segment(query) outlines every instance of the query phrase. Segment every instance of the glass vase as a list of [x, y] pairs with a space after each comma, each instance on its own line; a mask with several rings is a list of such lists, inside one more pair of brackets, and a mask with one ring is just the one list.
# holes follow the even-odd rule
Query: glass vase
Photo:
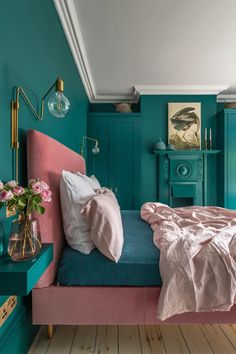
[[24, 217], [20, 216], [20, 217], [12, 222], [11, 227], [11, 231], [9, 239], [8, 248], [8, 253], [13, 261], [22, 261], [31, 259], [37, 256], [40, 251], [41, 247], [41, 242], [40, 229], [39, 222], [37, 218], [33, 218], [30, 216]]

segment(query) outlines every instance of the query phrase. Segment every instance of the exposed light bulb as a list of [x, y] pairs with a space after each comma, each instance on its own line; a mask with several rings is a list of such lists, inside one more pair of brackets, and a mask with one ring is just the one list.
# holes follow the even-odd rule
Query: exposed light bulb
[[97, 154], [101, 151], [100, 150], [97, 144], [93, 147], [92, 152], [92, 153], [96, 155]]
[[48, 108], [51, 113], [56, 117], [58, 118], [62, 118], [66, 115], [70, 108], [70, 103], [69, 101], [64, 95], [61, 91], [55, 91], [50, 97], [48, 101]]

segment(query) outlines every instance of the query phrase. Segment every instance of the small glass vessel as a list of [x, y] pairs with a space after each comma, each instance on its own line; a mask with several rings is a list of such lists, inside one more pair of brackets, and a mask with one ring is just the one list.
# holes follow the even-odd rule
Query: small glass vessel
[[41, 242], [40, 229], [39, 222], [37, 218], [32, 218], [31, 215], [26, 217], [21, 215], [18, 219], [14, 220], [11, 225], [11, 231], [9, 239], [8, 248], [8, 253], [13, 261], [22, 261], [31, 259], [37, 256], [40, 251], [41, 247]]
[[164, 142], [163, 142], [161, 138], [160, 137], [156, 143], [155, 142], [154, 149], [159, 150], [166, 150], [166, 146]]

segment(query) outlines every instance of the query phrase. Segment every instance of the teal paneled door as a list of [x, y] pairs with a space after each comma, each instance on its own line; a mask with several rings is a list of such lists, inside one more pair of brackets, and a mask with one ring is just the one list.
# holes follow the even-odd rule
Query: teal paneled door
[[114, 159], [113, 163], [114, 167], [114, 185], [116, 194], [122, 209], [134, 209], [138, 206], [139, 202], [140, 173], [140, 119], [125, 117], [127, 118], [119, 118], [118, 120], [114, 120]]
[[111, 188], [116, 195], [122, 209], [134, 209], [139, 208], [140, 198], [139, 192], [140, 190], [140, 136], [141, 114], [98, 113], [90, 113], [88, 121], [88, 135], [99, 140], [100, 153], [94, 156], [91, 152], [91, 145], [88, 145], [88, 173], [96, 175], [102, 185]]
[[236, 209], [236, 110], [232, 109], [226, 109], [219, 113], [219, 127], [218, 131], [219, 141], [219, 146], [222, 151], [220, 156], [219, 165], [219, 205], [231, 209]]

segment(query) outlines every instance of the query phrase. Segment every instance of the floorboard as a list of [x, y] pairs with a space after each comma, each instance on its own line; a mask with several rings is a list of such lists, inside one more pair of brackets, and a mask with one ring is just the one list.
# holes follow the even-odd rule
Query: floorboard
[[46, 331], [45, 327], [41, 327], [39, 332], [28, 353], [29, 354], [236, 354], [236, 325], [166, 325], [158, 326], [152, 325], [126, 326], [98, 326], [57, 326], [53, 337], [50, 341], [46, 335]]
[[164, 343], [159, 327], [157, 327], [154, 325], [145, 325], [147, 326], [140, 325], [139, 328], [140, 340], [141, 344], [142, 354], [166, 354]]
[[236, 325], [220, 325], [220, 327], [223, 332], [231, 343], [235, 350], [236, 350]]
[[58, 326], [56, 329], [52, 339], [51, 340], [48, 347], [46, 351], [47, 354], [61, 354], [70, 353], [71, 348], [75, 334], [76, 329], [74, 327], [70, 326]]
[[28, 353], [29, 354], [45, 354], [48, 348], [50, 343], [50, 339], [48, 339], [47, 334], [46, 326], [42, 326], [36, 336], [34, 342], [31, 347]]
[[95, 350], [95, 354], [118, 354], [118, 326], [98, 326], [97, 333]]
[[206, 338], [199, 327], [195, 325], [179, 325], [180, 329], [188, 347], [191, 353], [192, 354], [210, 354], [214, 353], [211, 347]]
[[138, 327], [133, 325], [132, 326], [124, 325], [123, 326], [119, 326], [119, 353], [126, 354], [142, 354], [140, 340], [139, 334]]
[[230, 341], [228, 339], [224, 334], [221, 329], [218, 325], [210, 324], [212, 325], [200, 325], [202, 331], [213, 350], [215, 354], [235, 354], [236, 352]]
[[187, 346], [186, 342], [178, 326], [168, 325], [161, 325], [163, 326], [159, 326], [164, 342], [167, 354], [188, 354], [191, 352], [190, 351]]
[[73, 354], [83, 354], [94, 353], [97, 333], [97, 326], [93, 325], [89, 326], [78, 326], [76, 332], [70, 353]]

